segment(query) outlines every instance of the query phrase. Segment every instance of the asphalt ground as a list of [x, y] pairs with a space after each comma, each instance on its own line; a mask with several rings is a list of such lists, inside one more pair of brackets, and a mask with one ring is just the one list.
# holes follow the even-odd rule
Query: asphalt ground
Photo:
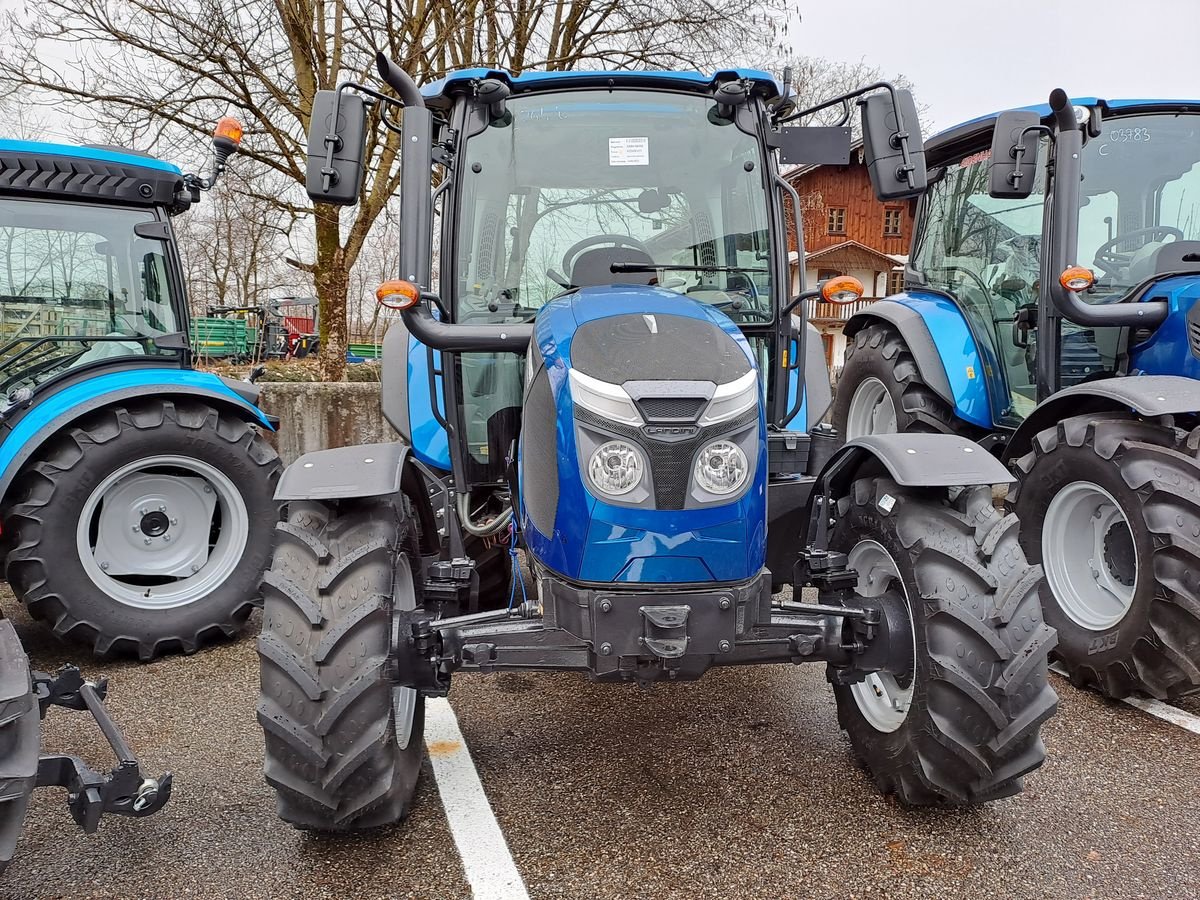
[[[1200, 897], [1200, 737], [1130, 707], [1076, 690], [1056, 676], [1062, 707], [1044, 729], [1049, 759], [1020, 796], [972, 810], [907, 810], [881, 796], [853, 762], [820, 666], [716, 670], [697, 683], [637, 687], [591, 685], [580, 675], [521, 674], [458, 677], [449, 696], [485, 791], [530, 896], [534, 898]], [[109, 706], [148, 768], [177, 775], [173, 800], [159, 815], [139, 821], [106, 816], [97, 834], [87, 837], [72, 824], [59, 789], [40, 789], [34, 796], [17, 856], [0, 880], [0, 895], [15, 898], [94, 897], [334, 898], [387, 897], [457, 898], [471, 895], [428, 759], [412, 816], [400, 826], [357, 837], [315, 837], [292, 830], [275, 817], [273, 795], [261, 778], [262, 736], [254, 717], [258, 678], [252, 621], [245, 638], [196, 654], [143, 665], [131, 662], [94, 663], [80, 649], [58, 643], [5, 593], [0, 603], [15, 623], [35, 666], [50, 670], [71, 658], [110, 680]], [[97, 765], [112, 765], [106, 746], [87, 715], [54, 709], [44, 724], [44, 749], [79, 753]]]

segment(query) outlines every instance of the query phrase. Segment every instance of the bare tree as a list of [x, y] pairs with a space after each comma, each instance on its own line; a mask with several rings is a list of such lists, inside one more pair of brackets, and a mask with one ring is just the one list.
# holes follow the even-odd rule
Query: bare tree
[[304, 139], [315, 92], [334, 88], [342, 79], [369, 77], [375, 52], [385, 51], [421, 82], [457, 67], [476, 65], [563, 70], [585, 65], [654, 68], [667, 66], [704, 67], [750, 54], [782, 56], [788, 24], [798, 18], [787, 0], [507, 0], [501, 4], [476, 0], [126, 0], [40, 0], [4, 17], [4, 30], [10, 35], [0, 50], [0, 89], [27, 88], [26, 98], [71, 105], [80, 121], [91, 119], [130, 144], [177, 151], [184, 136], [206, 135], [216, 117], [232, 109], [248, 124], [245, 154], [289, 184], [287, 191], [256, 192], [286, 216], [312, 220], [311, 242], [302, 241], [296, 265], [312, 276], [320, 305], [323, 377], [339, 379], [344, 371], [350, 277], [373, 227], [399, 186], [399, 145], [395, 134], [373, 127], [366, 152], [368, 174], [360, 203], [351, 211], [309, 202], [304, 193]]

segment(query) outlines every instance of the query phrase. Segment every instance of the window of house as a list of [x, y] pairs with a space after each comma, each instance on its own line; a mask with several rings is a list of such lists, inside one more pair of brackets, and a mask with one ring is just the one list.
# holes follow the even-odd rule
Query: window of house
[[887, 284], [887, 295], [889, 296], [900, 293], [904, 290], [904, 273], [901, 269], [900, 271], [893, 271], [888, 273]]
[[842, 272], [833, 269], [819, 268], [817, 272], [817, 278], [818, 282], [824, 281], [831, 278], [837, 277], [843, 274]]
[[886, 237], [897, 237], [901, 235], [902, 212], [901, 208], [893, 207], [888, 207], [884, 209], [883, 228], [883, 235]]
[[829, 234], [845, 234], [846, 230], [845, 226], [846, 222], [846, 208], [829, 208], [827, 219], [827, 230]]

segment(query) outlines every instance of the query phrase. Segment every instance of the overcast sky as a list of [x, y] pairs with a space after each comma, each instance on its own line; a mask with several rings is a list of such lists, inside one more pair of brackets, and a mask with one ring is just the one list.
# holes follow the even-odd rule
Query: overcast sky
[[[803, 22], [792, 31], [795, 53], [852, 62], [862, 59], [889, 74], [907, 74], [928, 111], [935, 132], [977, 115], [1045, 101], [1052, 87], [1062, 87], [1074, 96], [1200, 99], [1200, 29], [1197, 22], [1200, 0], [992, 0], [986, 3], [952, 0], [798, 0]], [[16, 8], [21, 0], [0, 0], [0, 10]]]
[[1062, 87], [1072, 96], [1200, 99], [1200, 0], [993, 0], [986, 2], [935, 0], [801, 0], [802, 22], [796, 33], [796, 53], [852, 60], [860, 57], [890, 74], [898, 72], [909, 76], [937, 131], [984, 113], [1046, 101], [1051, 88]]

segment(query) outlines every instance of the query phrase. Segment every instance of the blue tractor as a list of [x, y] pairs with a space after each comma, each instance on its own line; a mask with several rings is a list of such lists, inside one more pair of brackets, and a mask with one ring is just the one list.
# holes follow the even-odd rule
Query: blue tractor
[[[402, 152], [400, 280], [380, 286], [380, 301], [403, 311], [383, 341], [383, 408], [401, 441], [308, 453], [285, 470], [276, 497], [289, 505], [265, 588], [259, 716], [266, 740], [265, 774], [285, 820], [303, 829], [343, 831], [392, 823], [406, 814], [421, 767], [424, 700], [448, 692], [454, 672], [571, 671], [611, 684], [696, 679], [712, 666], [824, 662], [851, 745], [880, 788], [912, 804], [975, 804], [1015, 793], [1044, 756], [1039, 727], [1057, 706], [1045, 669], [1055, 633], [1041, 621], [1038, 568], [1025, 563], [1014, 519], [993, 510], [991, 484], [1010, 479], [1002, 465], [965, 438], [944, 435], [871, 437], [845, 446], [819, 422], [831, 400], [818, 338], [795, 312], [818, 294], [835, 303], [857, 299], [863, 286], [843, 278], [788, 297], [787, 202], [799, 216], [799, 200], [779, 174], [779, 162], [847, 160], [849, 128], [800, 127], [790, 90], [763, 72], [456, 72], [421, 89], [398, 66], [380, 57], [382, 88], [350, 85], [316, 95], [309, 137], [308, 191], [320, 203], [354, 203], [360, 190], [366, 123], [398, 130]], [[902, 198], [922, 191], [926, 172], [911, 96], [876, 84], [816, 108], [861, 106], [876, 192]]]
[[185, 175], [173, 165], [128, 150], [0, 140], [0, 570], [33, 617], [47, 621], [58, 636], [86, 642], [97, 654], [132, 653], [145, 660], [173, 650], [191, 651], [212, 638], [236, 633], [252, 608], [259, 578], [267, 565], [278, 507], [272, 496], [283, 466], [263, 435], [272, 425], [257, 407], [254, 385], [192, 370], [188, 338], [188, 307], [172, 224], [216, 178], [242, 135], [240, 125], [228, 118], [218, 126], [216, 168], [211, 178]]
[[848, 345], [832, 421], [848, 439], [899, 431], [953, 433], [976, 439], [1009, 465], [1019, 481], [1007, 504], [1021, 518], [1025, 556], [1045, 567], [1047, 620], [1060, 633], [1056, 654], [1078, 685], [1092, 685], [1113, 698], [1139, 690], [1164, 699], [1200, 689], [1200, 430], [1200, 152], [1200, 101], [1074, 99], [1056, 90], [1047, 105], [978, 118], [933, 138], [928, 145], [931, 187], [920, 203], [904, 293], [875, 304], [847, 324]]

